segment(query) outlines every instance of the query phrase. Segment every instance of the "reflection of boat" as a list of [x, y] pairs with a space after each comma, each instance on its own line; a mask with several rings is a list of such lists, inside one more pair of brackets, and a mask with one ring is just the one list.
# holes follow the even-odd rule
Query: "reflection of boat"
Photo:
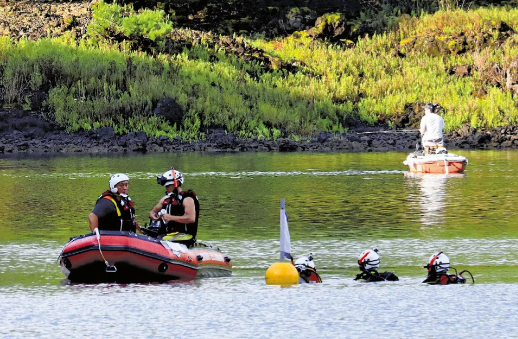
[[409, 154], [403, 164], [409, 167], [410, 172], [421, 173], [442, 173], [446, 174], [455, 173], [463, 173], [464, 170], [468, 162], [467, 158], [454, 154], [448, 153], [423, 155], [417, 152]]
[[442, 176], [438, 174], [417, 173], [413, 172], [405, 172], [404, 175], [405, 178], [413, 179], [417, 179], [432, 180], [431, 178], [462, 178], [466, 177], [466, 174], [462, 173], [456, 173], [450, 174], [446, 176]]
[[418, 179], [417, 181], [411, 180], [413, 182], [418, 183], [420, 191], [419, 202], [421, 213], [421, 225], [428, 226], [442, 224], [444, 220], [444, 213], [445, 203], [447, 196], [447, 181], [452, 178], [461, 178], [465, 176], [465, 174], [457, 173], [445, 175], [405, 172], [405, 178], [414, 179]]
[[101, 231], [99, 238], [93, 233], [87, 234], [73, 238], [64, 248], [59, 259], [61, 268], [68, 279], [74, 282], [140, 282], [182, 280], [189, 280], [201, 277], [209, 277], [230, 276], [232, 267], [229, 257], [223, 254], [217, 249], [198, 243], [190, 249], [179, 243], [158, 240], [154, 238], [123, 231]]

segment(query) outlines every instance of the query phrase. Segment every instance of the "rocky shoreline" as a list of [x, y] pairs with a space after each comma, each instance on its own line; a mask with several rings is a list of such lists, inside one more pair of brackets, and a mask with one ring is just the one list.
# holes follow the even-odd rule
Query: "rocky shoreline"
[[[0, 155], [31, 153], [36, 154], [69, 153], [102, 154], [185, 152], [291, 152], [379, 152], [396, 151], [409, 152], [414, 150], [420, 134], [414, 130], [394, 130], [378, 127], [359, 127], [347, 133], [337, 134], [321, 132], [305, 140], [296, 141], [288, 138], [281, 138], [276, 140], [256, 139], [241, 139], [231, 133], [227, 134], [221, 129], [209, 130], [204, 140], [193, 142], [182, 141], [178, 138], [171, 140], [166, 137], [156, 138], [147, 136], [145, 132], [133, 132], [123, 135], [116, 135], [112, 127], [107, 127], [70, 134], [55, 124], [44, 120], [35, 112], [16, 109], [0, 110]], [[449, 149], [495, 149], [518, 148], [518, 126], [501, 127], [483, 133], [467, 127], [458, 132], [454, 132], [446, 135], [445, 146]]]
[[[116, 135], [112, 127], [107, 127], [69, 134], [63, 128], [41, 118], [44, 102], [49, 96], [45, 91], [27, 92], [23, 95], [29, 99], [30, 107], [24, 110], [10, 106], [0, 109], [0, 155], [19, 154], [55, 154], [66, 153], [103, 154], [185, 152], [299, 152], [307, 151], [320, 152], [382, 152], [393, 151], [412, 152], [419, 139], [419, 134], [415, 129], [422, 115], [421, 103], [407, 104], [403, 114], [390, 121], [393, 130], [386, 124], [375, 127], [366, 127], [354, 118], [348, 118], [341, 122], [342, 126], [350, 129], [348, 133], [336, 134], [321, 132], [298, 141], [284, 137], [276, 140], [258, 139], [242, 139], [221, 129], [206, 129], [203, 140], [192, 142], [175, 139], [149, 137], [143, 132], [133, 132], [123, 135]], [[0, 0], [0, 34], [16, 40], [23, 38], [34, 40], [46, 37], [56, 37], [68, 32], [78, 40], [84, 35], [91, 16], [87, 1], [48, 2], [44, 1], [20, 1]], [[198, 40], [217, 46], [226, 46], [226, 51], [247, 61], [251, 58], [268, 68], [278, 67], [289, 72], [298, 66], [284, 64], [279, 60], [268, 57], [261, 51], [229, 38], [202, 32], [183, 33], [177, 29], [169, 35], [167, 47], [172, 54], [176, 49], [180, 50]], [[505, 149], [518, 148], [518, 126], [505, 126], [481, 132], [466, 125], [459, 130], [446, 135], [445, 146], [449, 149]], [[303, 15], [289, 4], [285, 2], [283, 9], [291, 8], [288, 16], [275, 12], [276, 20], [268, 20], [276, 29], [280, 28], [287, 34], [300, 29], [308, 29], [317, 18], [313, 15]], [[154, 110], [154, 114], [161, 116], [172, 125], [181, 123], [183, 114], [179, 105], [170, 98], [164, 98]], [[215, 14], [210, 24], [211, 12], [199, 17], [177, 10], [179, 23], [188, 18], [184, 23], [199, 29], [217, 27]], [[514, 89], [513, 80], [500, 75], [516, 73], [493, 67], [487, 79], [507, 79], [505, 84], [496, 84], [507, 89]], [[339, 25], [333, 30], [323, 27], [331, 35], [319, 37], [332, 41], [346, 37], [339, 35], [345, 32], [343, 25]], [[449, 70], [452, 75], [462, 77], [472, 74], [470, 67], [461, 65]], [[510, 37], [512, 29], [501, 24], [494, 29], [503, 34], [503, 38]], [[353, 1], [323, 2], [319, 0], [311, 0], [316, 4], [347, 4], [356, 3]], [[405, 51], [421, 45], [414, 40], [404, 42]], [[270, 9], [265, 2], [248, 3]], [[0, 108], [4, 101], [3, 94], [0, 87]], [[217, 14], [227, 9], [215, 8]], [[439, 45], [432, 48], [442, 50], [444, 46]], [[395, 56], [404, 57], [398, 50]], [[458, 41], [459, 46], [464, 46], [464, 42]], [[244, 6], [241, 11], [249, 12]]]

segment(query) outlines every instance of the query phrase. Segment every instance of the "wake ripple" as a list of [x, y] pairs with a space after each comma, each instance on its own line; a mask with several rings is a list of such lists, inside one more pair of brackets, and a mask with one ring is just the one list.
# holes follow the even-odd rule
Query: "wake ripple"
[[[192, 173], [184, 172], [185, 175], [191, 177], [224, 177], [234, 179], [254, 177], [266, 177], [295, 176], [313, 176], [317, 177], [324, 176], [350, 176], [373, 175], [381, 175], [404, 174], [406, 171], [394, 170], [354, 170], [332, 171], [303, 170], [305, 171], [246, 171], [224, 172], [194, 172]], [[0, 174], [4, 177], [19, 178], [67, 178], [71, 179], [92, 178], [100, 177], [104, 178], [108, 177], [114, 173], [102, 173], [86, 172], [84, 173], [6, 173]], [[137, 172], [128, 172], [129, 177], [133, 179], [144, 179], [155, 178], [163, 173]]]

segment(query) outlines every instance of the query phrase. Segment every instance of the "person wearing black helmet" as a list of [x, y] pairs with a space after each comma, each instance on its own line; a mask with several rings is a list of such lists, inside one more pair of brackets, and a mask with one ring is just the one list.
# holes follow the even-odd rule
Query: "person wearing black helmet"
[[423, 106], [425, 114], [421, 121], [420, 126], [420, 132], [422, 136], [422, 143], [425, 150], [425, 155], [433, 153], [430, 150], [437, 151], [443, 149], [443, 139], [444, 119], [440, 115], [436, 114], [439, 111], [440, 105], [435, 103], [429, 103]]
[[197, 195], [193, 190], [183, 190], [182, 186], [184, 182], [183, 174], [172, 168], [157, 178], [157, 183], [165, 187], [167, 193], [150, 212], [150, 216], [151, 220], [158, 224], [157, 230], [158, 236], [163, 236], [168, 235], [168, 237], [163, 237], [164, 240], [170, 240], [180, 242], [190, 246], [194, 244], [196, 240], [200, 207]]
[[109, 189], [99, 196], [93, 210], [88, 217], [90, 229], [93, 233], [97, 227], [100, 230], [107, 230], [130, 231], [135, 232], [138, 225], [135, 216], [135, 211], [133, 203], [128, 195], [129, 182], [129, 178], [126, 174], [118, 173], [111, 176], [109, 182]]

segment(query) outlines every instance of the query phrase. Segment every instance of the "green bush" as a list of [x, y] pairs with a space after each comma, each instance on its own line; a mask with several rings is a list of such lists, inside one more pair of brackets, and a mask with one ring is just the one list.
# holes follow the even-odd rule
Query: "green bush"
[[[466, 123], [478, 128], [490, 128], [507, 124], [516, 124], [518, 120], [517, 94], [512, 90], [518, 83], [515, 66], [518, 61], [518, 45], [515, 37], [499, 38], [499, 48], [481, 47], [479, 51], [433, 56], [415, 49], [400, 58], [393, 52], [407, 41], [426, 34], [439, 37], [466, 32], [470, 32], [493, 27], [503, 21], [515, 28], [518, 23], [518, 9], [490, 9], [470, 11], [439, 12], [416, 19], [403, 20], [395, 31], [358, 40], [354, 47], [345, 48], [316, 41], [303, 34], [275, 40], [244, 40], [284, 64], [298, 65], [293, 70], [275, 69], [227, 52], [221, 46], [200, 42], [174, 55], [159, 54], [151, 55], [137, 51], [121, 50], [119, 44], [93, 43], [87, 39], [78, 42], [67, 37], [34, 41], [0, 38], [0, 88], [7, 104], [28, 107], [27, 91], [45, 91], [49, 93], [48, 105], [51, 118], [70, 131], [113, 125], [117, 133], [144, 131], [150, 135], [199, 139], [208, 129], [217, 127], [244, 137], [277, 138], [291, 135], [303, 138], [318, 131], [343, 132], [348, 126], [344, 123], [352, 118], [371, 124], [395, 121], [411, 103], [440, 102], [445, 109], [446, 130], [456, 130]], [[172, 126], [152, 113], [158, 102], [167, 97], [173, 98], [185, 112], [180, 124]], [[122, 26], [123, 18], [128, 16], [118, 6], [108, 14], [116, 19], [110, 25], [125, 33], [145, 30], [137, 21], [126, 21], [127, 27]], [[457, 65], [470, 65], [474, 71], [468, 76], [452, 76], [449, 71]], [[506, 83], [506, 69], [514, 77], [510, 87]], [[488, 42], [496, 38], [487, 36]]]
[[134, 50], [139, 48], [144, 44], [144, 40], [147, 39], [151, 41], [151, 47], [158, 47], [162, 46], [166, 35], [172, 31], [172, 24], [167, 18], [164, 11], [144, 9], [137, 12], [133, 10], [132, 5], [128, 5], [120, 6], [116, 4], [109, 4], [102, 1], [93, 4], [93, 15], [87, 29], [91, 41], [95, 43], [122, 43], [129, 44], [129, 47]]

